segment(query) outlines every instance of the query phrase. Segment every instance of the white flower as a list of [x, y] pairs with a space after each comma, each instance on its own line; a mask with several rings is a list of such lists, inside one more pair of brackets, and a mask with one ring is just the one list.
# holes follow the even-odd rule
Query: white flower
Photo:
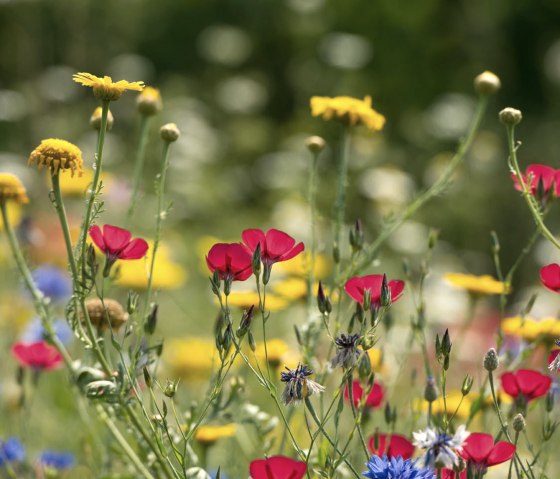
[[470, 434], [466, 429], [464, 425], [460, 425], [453, 437], [445, 433], [431, 428], [413, 433], [415, 446], [425, 451], [423, 458], [424, 463], [426, 467], [446, 468], [450, 469], [458, 463], [459, 459], [458, 453], [462, 451], [462, 447], [464, 442]]

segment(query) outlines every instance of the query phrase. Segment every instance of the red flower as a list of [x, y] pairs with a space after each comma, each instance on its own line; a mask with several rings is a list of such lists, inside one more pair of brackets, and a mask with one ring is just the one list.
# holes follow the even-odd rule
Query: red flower
[[[345, 284], [345, 290], [348, 295], [363, 306], [364, 296], [364, 291], [369, 290], [371, 299], [371, 306], [375, 305], [380, 306], [380, 302], [383, 279], [383, 275], [367, 275], [369, 276], [358, 277], [354, 277], [348, 280]], [[404, 288], [404, 282], [400, 280], [391, 280], [387, 282], [391, 295], [391, 302], [394, 302], [399, 299], [403, 292]]]
[[272, 456], [271, 458], [255, 460], [250, 463], [250, 479], [302, 479], [307, 470], [306, 462], [296, 461], [284, 456]]
[[89, 235], [95, 244], [106, 256], [108, 261], [114, 263], [117, 259], [128, 260], [140, 259], [145, 256], [148, 249], [148, 245], [146, 241], [139, 238], [131, 239], [131, 232], [127, 230], [107, 224], [103, 226], [103, 233], [97, 224], [89, 229]]
[[243, 231], [242, 236], [243, 241], [248, 251], [252, 254], [260, 243], [261, 259], [264, 264], [269, 266], [277, 262], [286, 261], [295, 257], [304, 250], [304, 244], [301, 242], [296, 245], [296, 240], [284, 232], [274, 229], [270, 229], [265, 233], [259, 229], [248, 229]]
[[560, 264], [553, 263], [540, 268], [540, 278], [542, 283], [546, 288], [558, 293], [560, 290]]
[[[401, 456], [405, 460], [411, 458], [416, 447], [404, 436], [397, 434], [390, 434], [379, 433], [377, 437], [378, 448], [375, 448], [375, 436], [370, 436], [368, 443], [369, 450], [373, 454], [382, 457], [385, 453], [389, 458]], [[389, 439], [389, 443], [387, 445], [387, 439]]]
[[[453, 470], [447, 469], [442, 469], [442, 479], [456, 479], [456, 474]], [[459, 475], [459, 479], [467, 479], [467, 474], [466, 470], [462, 470]]]
[[207, 265], [211, 272], [218, 271], [220, 279], [224, 280], [236, 280], [243, 281], [249, 278], [252, 273], [252, 257], [240, 243], [218, 243], [213, 245], [206, 258]]
[[[378, 383], [374, 383], [371, 391], [366, 399], [365, 408], [376, 408], [380, 406], [383, 400], [384, 395], [384, 391], [382, 386]], [[354, 405], [358, 407], [363, 395], [363, 390], [358, 380], [354, 380], [352, 383], [352, 393]], [[346, 386], [344, 394], [345, 399], [349, 400], [349, 395], [348, 386]]]
[[494, 445], [494, 440], [492, 435], [484, 433], [471, 433], [463, 445], [461, 455], [465, 459], [469, 461], [477, 471], [485, 471], [488, 467], [506, 462], [511, 459], [514, 454], [516, 449], [515, 445], [508, 442], [499, 442]]
[[514, 372], [506, 372], [501, 376], [502, 388], [506, 393], [515, 399], [519, 398], [523, 398], [528, 402], [539, 397], [546, 395], [550, 387], [552, 381], [550, 377], [534, 370], [520, 369]]
[[[527, 167], [525, 175], [522, 175], [523, 182], [526, 183], [531, 194], [535, 196], [539, 194], [539, 183], [542, 183], [542, 192], [544, 198], [552, 191], [553, 196], [560, 196], [560, 184], [558, 184], [558, 176], [559, 172], [550, 166], [538, 164], [534, 164]], [[512, 173], [512, 178], [514, 182], [514, 186], [518, 191], [522, 191], [522, 187], [516, 175]], [[531, 179], [530, 183], [528, 183], [529, 176]]]
[[57, 349], [49, 345], [44, 341], [37, 341], [39, 342], [27, 343], [17, 343], [12, 346], [11, 350], [12, 354], [22, 367], [30, 367], [36, 370], [49, 370], [57, 368], [62, 362], [62, 357], [57, 350]]

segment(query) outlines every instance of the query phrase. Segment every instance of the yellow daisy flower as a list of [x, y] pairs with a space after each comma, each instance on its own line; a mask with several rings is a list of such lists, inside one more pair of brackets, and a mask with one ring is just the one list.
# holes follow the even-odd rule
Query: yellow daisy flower
[[[297, 276], [305, 279], [308, 276], [310, 268], [310, 256], [308, 252], [305, 252], [287, 261], [276, 263], [274, 266], [274, 273], [281, 273], [292, 276]], [[326, 255], [318, 254], [315, 259], [314, 276], [318, 280], [326, 278], [330, 274], [332, 267], [332, 263]]]
[[208, 378], [213, 368], [219, 361], [214, 340], [207, 338], [185, 338], [183, 339], [172, 339], [167, 341], [163, 350], [163, 361], [172, 376], [190, 380], [203, 380]]
[[[83, 197], [87, 192], [93, 181], [93, 170], [88, 169], [83, 171], [82, 176], [74, 178], [72, 178], [70, 174], [65, 171], [61, 171], [59, 178], [59, 182], [61, 193], [66, 196]], [[107, 193], [107, 187], [111, 182], [111, 178], [107, 173], [101, 172], [100, 178], [104, 186], [103, 192]]]
[[18, 204], [25, 204], [29, 202], [29, 199], [26, 193], [26, 190], [21, 181], [17, 176], [10, 173], [0, 173], [0, 203], [5, 203], [8, 201], [12, 201]]
[[97, 99], [104, 101], [116, 101], [121, 97], [122, 93], [128, 90], [141, 91], [144, 89], [144, 84], [142, 81], [134, 82], [130, 82], [123, 80], [117, 82], [113, 82], [110, 76], [98, 77], [89, 73], [82, 72], [73, 75], [73, 80], [82, 85], [88, 87], [92, 87], [94, 95]]
[[[175, 289], [183, 285], [186, 280], [187, 276], [186, 270], [178, 264], [172, 261], [169, 249], [166, 245], [160, 243], [156, 257], [153, 274], [152, 285], [153, 289]], [[145, 261], [123, 261], [119, 266], [119, 273], [115, 282], [119, 285], [123, 287], [139, 290], [147, 290], [149, 270], [153, 251], [153, 243], [149, 241], [149, 248]]]
[[446, 281], [455, 287], [467, 290], [469, 292], [475, 294], [485, 294], [490, 295], [508, 293], [511, 291], [511, 286], [499, 281], [488, 275], [477, 276], [468, 274], [454, 273], [448, 273], [444, 275]]
[[[469, 394], [462, 399], [463, 396], [460, 390], [447, 391], [446, 403], [447, 409], [445, 407], [443, 397], [440, 396], [436, 401], [432, 402], [432, 415], [443, 415], [446, 409], [449, 418], [457, 409], [456, 417], [460, 419], [465, 419], [469, 417], [473, 395]], [[416, 402], [416, 409], [425, 413], [428, 411], [428, 402], [422, 399], [418, 399]]]
[[[243, 309], [247, 309], [254, 305], [256, 309], [254, 314], [256, 314], [259, 304], [259, 297], [257, 291], [232, 291], [228, 297], [228, 305], [231, 307], [238, 307]], [[279, 311], [286, 309], [289, 305], [287, 301], [277, 295], [267, 293], [266, 300], [265, 309], [272, 312]], [[218, 302], [217, 298], [215, 302]]]
[[195, 440], [201, 444], [207, 446], [213, 445], [217, 440], [234, 436], [236, 431], [236, 427], [235, 424], [228, 424], [224, 425], [207, 425], [201, 426], [195, 431], [194, 436]]
[[81, 150], [75, 145], [65, 140], [52, 138], [43, 140], [31, 153], [28, 161], [28, 165], [35, 163], [40, 171], [46, 165], [50, 170], [51, 174], [55, 174], [62, 170], [70, 170], [72, 178], [76, 172], [79, 177], [83, 172], [83, 162]]
[[520, 337], [528, 341], [533, 341], [539, 338], [550, 341], [552, 341], [560, 336], [560, 320], [550, 317], [539, 320], [527, 317], [516, 316], [514, 317], [505, 318], [502, 323], [502, 329], [505, 334], [508, 335]]
[[313, 96], [310, 101], [312, 116], [321, 117], [325, 120], [337, 119], [351, 126], [359, 124], [364, 124], [370, 131], [378, 131], [382, 129], [385, 123], [385, 117], [373, 109], [371, 97], [367, 96], [362, 100], [346, 96], [330, 97], [321, 97]]
[[[282, 365], [284, 356], [289, 352], [289, 347], [287, 343], [281, 339], [269, 339], [266, 343], [266, 350], [268, 354], [268, 363], [273, 368], [277, 368]], [[260, 364], [265, 362], [265, 346], [263, 342], [257, 344], [255, 355]]]

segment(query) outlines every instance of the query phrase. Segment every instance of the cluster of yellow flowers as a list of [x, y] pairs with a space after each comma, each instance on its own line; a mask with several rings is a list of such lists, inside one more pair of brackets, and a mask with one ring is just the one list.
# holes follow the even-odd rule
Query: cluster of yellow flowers
[[487, 295], [506, 294], [511, 291], [511, 286], [488, 275], [477, 276], [468, 274], [454, 273], [447, 273], [444, 277], [446, 281], [455, 287], [467, 290], [469, 292], [476, 295]]
[[551, 344], [560, 336], [560, 322], [557, 318], [549, 317], [538, 320], [528, 317], [515, 316], [506, 318], [502, 321], [502, 330], [504, 334], [519, 337], [527, 341], [534, 341], [538, 339]]

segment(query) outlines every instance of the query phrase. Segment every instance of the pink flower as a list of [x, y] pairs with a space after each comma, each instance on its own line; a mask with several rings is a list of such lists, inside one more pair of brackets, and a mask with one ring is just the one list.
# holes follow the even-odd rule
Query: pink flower
[[552, 381], [550, 377], [534, 370], [520, 369], [514, 372], [506, 372], [501, 376], [502, 388], [508, 395], [515, 399], [523, 399], [528, 402], [539, 397], [546, 395], [550, 387]]
[[473, 466], [476, 471], [485, 471], [488, 467], [506, 462], [512, 458], [516, 449], [515, 445], [508, 442], [499, 442], [494, 445], [494, 440], [492, 435], [484, 433], [471, 433], [463, 445], [461, 456], [468, 461]]
[[277, 262], [286, 261], [293, 258], [299, 254], [304, 250], [304, 244], [301, 242], [296, 245], [296, 240], [284, 232], [274, 229], [270, 229], [265, 233], [259, 229], [248, 229], [243, 231], [242, 236], [243, 241], [248, 251], [253, 254], [260, 243], [261, 259], [264, 264], [269, 266]]
[[373, 454], [382, 457], [385, 453], [389, 458], [401, 456], [405, 460], [411, 458], [414, 452], [415, 447], [411, 441], [404, 436], [397, 434], [387, 434], [381, 433], [377, 435], [378, 448], [375, 448], [375, 436], [370, 436], [368, 443], [369, 450]]
[[560, 292], [560, 265], [554, 263], [545, 266], [540, 269], [540, 278], [542, 283], [546, 288], [555, 292]]
[[[383, 400], [384, 394], [384, 390], [382, 386], [378, 383], [374, 383], [371, 391], [367, 397], [365, 403], [365, 408], [376, 408], [380, 406]], [[353, 400], [355, 407], [359, 407], [358, 406], [361, 400], [364, 392], [359, 381], [355, 379], [352, 383], [352, 392]], [[349, 400], [349, 395], [348, 386], [346, 386], [344, 394], [345, 399]]]
[[218, 243], [213, 245], [206, 257], [207, 265], [211, 272], [218, 271], [221, 280], [234, 281], [243, 281], [249, 278], [252, 273], [252, 257], [240, 243]]
[[271, 458], [255, 460], [250, 463], [250, 479], [302, 479], [307, 470], [306, 462], [297, 461], [284, 456], [272, 456]]
[[[536, 197], [539, 193], [539, 182], [541, 185], [543, 198], [548, 198], [550, 194], [556, 196], [560, 196], [560, 185], [558, 181], [560, 172], [549, 166], [540, 164], [534, 164], [527, 167], [525, 175], [522, 175], [522, 179], [527, 185], [531, 194]], [[522, 187], [515, 174], [512, 174], [512, 178], [514, 182], [514, 186], [518, 191], [522, 191]], [[530, 184], [528, 181], [530, 176]]]
[[11, 349], [12, 354], [22, 367], [30, 367], [36, 370], [51, 370], [57, 368], [62, 362], [62, 357], [57, 350], [57, 349], [49, 345], [44, 341], [37, 341], [39, 342], [27, 343], [22, 343], [20, 342], [13, 345]]
[[107, 224], [103, 226], [103, 233], [97, 224], [89, 229], [89, 235], [97, 247], [106, 255], [108, 260], [114, 263], [117, 259], [126, 260], [130, 260], [139, 259], [145, 256], [148, 249], [148, 244], [144, 239], [136, 238], [131, 240], [131, 231]]
[[[371, 301], [371, 305], [379, 307], [381, 304], [382, 287], [384, 275], [367, 275], [369, 276], [357, 277], [353, 277], [346, 282], [344, 288], [348, 295], [363, 306], [364, 298], [364, 292], [369, 289]], [[390, 280], [387, 284], [390, 291], [391, 299], [391, 303], [392, 303], [399, 299], [403, 292], [404, 288], [404, 282], [400, 280]]]

